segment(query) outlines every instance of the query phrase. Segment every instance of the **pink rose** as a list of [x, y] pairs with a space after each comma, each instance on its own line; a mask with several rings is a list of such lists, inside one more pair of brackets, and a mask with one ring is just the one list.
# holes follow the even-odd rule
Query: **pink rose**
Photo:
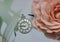
[[34, 27], [35, 27], [39, 30], [40, 30], [44, 33], [51, 38], [55, 39], [59, 39], [60, 38], [59, 34], [60, 36], [60, 0], [33, 0], [32, 6], [32, 10], [34, 15], [33, 23]]

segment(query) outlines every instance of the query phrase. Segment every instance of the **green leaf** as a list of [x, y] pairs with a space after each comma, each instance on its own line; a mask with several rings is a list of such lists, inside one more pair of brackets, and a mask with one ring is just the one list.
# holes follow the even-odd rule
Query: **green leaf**
[[13, 1], [14, 0], [4, 0], [4, 3], [9, 7], [10, 7]]
[[[14, 29], [18, 21], [18, 17], [19, 19], [21, 15], [19, 10], [19, 12], [13, 12], [10, 8], [13, 1], [14, 0], [4, 0], [4, 3], [0, 3], [0, 15], [2, 18], [5, 23], [6, 21], [7, 26], [3, 34], [2, 38], [2, 42], [9, 42], [9, 38], [10, 38], [12, 32], [14, 32]], [[7, 12], [9, 12], [13, 13], [14, 16], [12, 16]]]
[[[4, 0], [4, 2], [2, 3], [0, 3], [0, 15], [5, 22], [8, 23], [10, 21], [9, 19], [12, 19], [9, 17], [11, 17], [8, 12], [9, 12], [11, 5], [13, 1], [14, 0]], [[8, 22], [7, 20], [8, 20], [9, 20]], [[7, 17], [8, 17], [8, 18], [7, 19]]]
[[14, 16], [11, 20], [10, 22], [9, 20], [9, 25], [8, 23], [7, 27], [4, 32], [3, 36], [3, 40], [1, 41], [5, 42], [8, 42], [12, 32], [14, 32], [14, 29], [18, 21], [18, 17], [19, 19], [21, 14], [17, 15], [19, 14], [17, 13], [14, 14], [18, 14]]
[[1, 17], [0, 18], [0, 37], [1, 35], [1, 29], [2, 23], [3, 21]]

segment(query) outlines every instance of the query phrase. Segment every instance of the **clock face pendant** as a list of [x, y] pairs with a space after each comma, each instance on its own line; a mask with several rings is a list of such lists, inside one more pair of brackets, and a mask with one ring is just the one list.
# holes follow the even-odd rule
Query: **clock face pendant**
[[30, 20], [28, 19], [22, 14], [21, 18], [18, 23], [17, 25], [18, 29], [21, 33], [25, 34], [30, 32], [32, 28], [32, 24]]

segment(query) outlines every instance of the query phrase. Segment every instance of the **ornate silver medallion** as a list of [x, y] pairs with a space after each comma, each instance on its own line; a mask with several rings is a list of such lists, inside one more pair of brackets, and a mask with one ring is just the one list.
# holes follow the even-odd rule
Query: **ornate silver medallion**
[[21, 18], [18, 23], [17, 26], [18, 24], [18, 29], [21, 33], [25, 34], [30, 32], [32, 28], [32, 24], [30, 20], [28, 19], [22, 14]]

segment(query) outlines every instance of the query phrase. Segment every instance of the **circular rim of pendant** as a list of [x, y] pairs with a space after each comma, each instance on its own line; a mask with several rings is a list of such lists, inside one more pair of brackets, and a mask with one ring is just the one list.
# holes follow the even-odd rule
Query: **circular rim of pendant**
[[[23, 33], [24, 34], [29, 33], [30, 32], [32, 28], [32, 24], [30, 20], [26, 19], [22, 19], [20, 20], [19, 20], [18, 24], [18, 28], [19, 32]], [[26, 23], [28, 26], [26, 29], [22, 28], [21, 25], [22, 23]]]

